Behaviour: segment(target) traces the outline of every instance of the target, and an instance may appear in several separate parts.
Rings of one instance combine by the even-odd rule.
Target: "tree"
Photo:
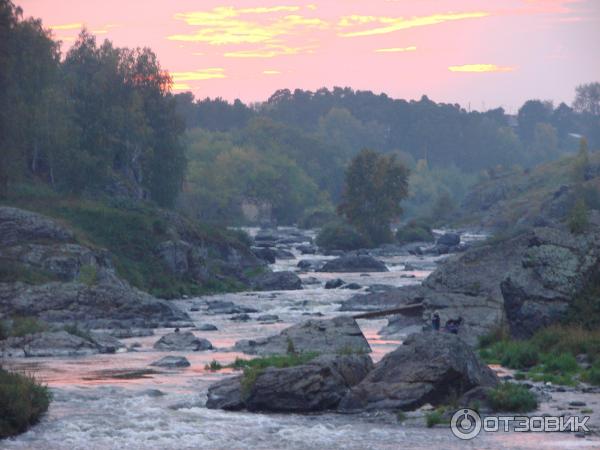
[[[600,82],[593,82],[595,83],[584,84],[577,86],[575,99],[573,103],[573,108],[577,111],[583,113],[588,113],[596,116],[600,116]]]
[[[520,137],[525,144],[530,144],[534,141],[536,125],[539,123],[549,123],[552,111],[552,105],[547,102],[543,102],[539,100],[529,100],[518,110],[518,132]]]
[[[589,155],[587,141],[584,137],[580,141],[579,151],[574,161],[573,173],[573,177],[575,182],[581,182],[585,181],[587,171],[589,167]]]
[[[408,182],[409,170],[392,155],[383,155],[371,150],[364,149],[351,161],[346,173],[344,190],[342,196],[342,201],[337,211],[370,240],[373,245],[378,245],[392,240],[390,225],[392,220],[398,218],[402,212],[400,202],[408,196]]]

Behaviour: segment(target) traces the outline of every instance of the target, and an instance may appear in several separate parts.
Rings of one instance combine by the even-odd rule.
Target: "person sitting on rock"
[[[462,324],[462,317],[457,318],[459,319],[453,320],[455,319],[450,319],[446,322],[445,326],[445,330],[450,333],[454,334],[458,334],[460,325]]]
[[[438,312],[437,311],[433,313],[432,320],[432,327],[433,331],[439,331],[440,329],[440,317]]]

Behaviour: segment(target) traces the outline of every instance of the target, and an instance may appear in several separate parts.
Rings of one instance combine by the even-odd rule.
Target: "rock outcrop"
[[[150,364],[150,366],[156,367],[167,368],[179,368],[188,367],[192,364],[184,357],[180,356],[166,356]]]
[[[366,355],[329,355],[316,358],[306,364],[285,368],[267,368],[257,374],[255,380],[244,380],[242,376],[225,380],[209,388],[207,404],[207,408],[234,409],[247,409],[251,411],[260,411],[298,413],[315,412],[335,409],[350,388],[360,382],[373,367],[371,359]]]
[[[332,319],[311,320],[286,328],[278,335],[260,339],[250,340],[243,340],[236,342],[234,349],[249,354],[269,355],[274,354],[286,354],[290,347],[299,352],[316,352],[320,354],[334,354],[340,352],[371,352],[370,347],[355,320],[347,316],[340,316]]]
[[[196,337],[192,332],[188,331],[189,332],[175,332],[164,335],[155,343],[153,347],[158,350],[175,351],[200,351],[209,350],[213,348],[211,343],[207,339]]]
[[[300,278],[295,273],[287,271],[282,271],[278,272],[270,272],[264,273],[252,279],[252,287],[256,290],[262,291],[281,290],[297,290],[302,289],[302,283]]]
[[[348,256],[344,256],[327,262],[319,271],[324,272],[385,272],[389,271],[384,263],[368,255],[350,255]]]
[[[362,381],[351,389],[341,402],[338,408],[343,411],[386,410],[413,410],[427,403],[434,405],[444,404],[453,396],[458,397],[476,387],[483,386],[490,387],[498,383],[495,375],[477,356],[465,342],[455,335],[431,332],[413,334],[396,350],[386,355]]]

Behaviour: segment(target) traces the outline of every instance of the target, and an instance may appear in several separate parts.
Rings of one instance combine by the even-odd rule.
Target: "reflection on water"
[[[349,283],[398,285],[421,282],[435,266],[435,258],[410,256],[384,259],[390,268],[390,273],[354,274],[309,273],[300,275],[305,279],[315,276],[318,284],[311,284],[301,291],[228,294],[211,297],[258,309],[249,322],[231,321],[229,315],[207,315],[205,299],[178,300],[178,305],[188,312],[197,324],[210,323],[217,326],[218,331],[194,333],[211,341],[216,350],[203,352],[157,352],[152,347],[161,335],[173,330],[159,329],[154,336],[122,340],[127,346],[138,344],[137,350],[113,355],[96,355],[74,358],[35,358],[10,360],[7,365],[16,370],[34,373],[52,388],[54,399],[49,412],[39,425],[15,439],[0,442],[0,448],[15,449],[190,449],[194,448],[223,449],[251,448],[262,449],[334,449],[465,448],[490,449],[583,447],[598,448],[599,442],[566,435],[504,433],[488,434],[470,442],[459,441],[445,428],[432,429],[402,426],[390,415],[343,415],[333,414],[299,415],[257,414],[209,410],[204,407],[208,385],[231,374],[232,370],[212,372],[204,368],[213,360],[226,364],[249,356],[228,350],[238,340],[271,335],[290,325],[312,317],[332,317],[339,314],[339,303],[357,292],[340,289],[326,290],[321,287],[327,279],[340,277]],[[387,321],[386,319],[358,321],[373,350],[372,357],[377,361],[401,342],[380,337],[377,332]],[[168,354],[185,356],[192,363],[190,368],[171,370],[156,368],[148,365]],[[271,324],[262,324],[253,319],[262,314],[277,314],[281,321]],[[300,254],[296,259],[276,262],[277,270],[295,269]],[[419,269],[402,273],[415,278],[400,278],[400,272],[407,262]],[[317,255],[306,255],[307,259],[327,259]]]

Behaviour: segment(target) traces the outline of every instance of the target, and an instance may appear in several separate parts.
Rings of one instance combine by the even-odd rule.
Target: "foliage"
[[[425,417],[426,421],[426,425],[428,428],[432,428],[436,425],[446,422],[444,418],[444,409],[440,408],[436,409],[436,410],[426,413]]]
[[[18,316],[12,318],[12,324],[10,328],[10,336],[17,337],[22,337],[29,334],[44,332],[48,330],[48,325],[44,322],[40,320],[33,317],[24,317]]]
[[[575,234],[579,234],[583,233],[587,229],[589,225],[588,210],[584,199],[578,199],[575,204],[571,212],[570,216],[568,220],[568,225],[571,232]]]
[[[69,324],[71,325],[66,325],[63,327],[64,331],[65,331],[70,334],[81,338],[88,341],[93,341],[93,337],[89,331],[81,328],[76,324]]]
[[[535,410],[538,404],[537,400],[534,394],[523,385],[508,382],[504,382],[499,385],[490,391],[489,396],[489,403],[494,411],[519,412],[523,413]]]
[[[422,222],[418,222],[413,220],[409,222],[404,226],[398,229],[396,233],[396,238],[400,243],[421,242],[430,242],[434,241],[434,236],[432,231],[430,227],[426,224]]]
[[[32,376],[22,375],[10,372],[0,367],[0,439],[15,435],[26,431],[28,427],[38,422],[41,417],[47,410],[52,397],[48,388],[38,383]]]
[[[575,99],[573,103],[573,108],[577,111],[584,113],[588,113],[596,116],[600,116],[600,83],[596,82],[594,83],[584,84],[577,86]]]
[[[338,211],[343,216],[375,245],[392,241],[390,227],[391,221],[398,218],[402,211],[399,203],[408,195],[408,180],[409,170],[393,156],[383,155],[371,150],[364,149],[352,160],[346,172],[345,185]]]
[[[231,364],[227,366],[236,369],[249,368],[255,368],[264,369],[270,367],[281,368],[292,367],[308,363],[319,355],[315,352],[296,352],[283,355],[274,355],[250,359],[242,359],[238,358]]]
[[[337,221],[326,225],[320,230],[315,242],[319,247],[328,251],[331,250],[356,250],[361,248],[365,248],[369,246],[369,241],[353,227],[342,222]]]
[[[44,270],[27,266],[15,261],[0,260],[0,282],[10,283],[19,281],[28,284],[34,285],[47,283],[53,281],[57,281],[57,277],[51,273]]]
[[[588,371],[583,374],[583,380],[588,382],[593,385],[600,386],[600,361],[596,361]]]
[[[86,286],[91,286],[96,284],[98,280],[97,268],[92,265],[85,265],[80,268],[78,278],[79,282],[88,285]]]
[[[222,369],[223,368],[222,364],[218,361],[214,360],[213,359],[210,363],[205,365],[205,370],[216,371],[218,371]]]

